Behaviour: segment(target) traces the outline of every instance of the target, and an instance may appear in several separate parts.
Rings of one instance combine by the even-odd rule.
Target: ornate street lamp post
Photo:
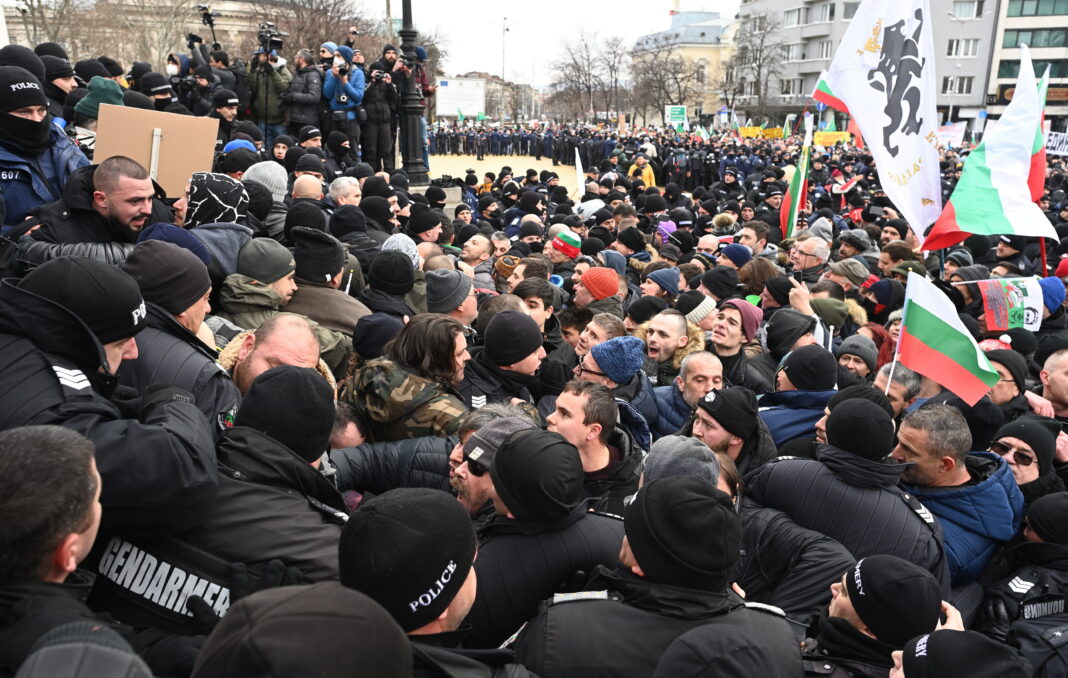
[[[428,169],[423,160],[424,131],[420,128],[424,106],[420,103],[421,93],[414,77],[416,64],[415,50],[418,33],[413,27],[411,7],[411,0],[402,0],[402,27],[399,33],[402,40],[401,48],[412,74],[406,80],[405,92],[399,92],[401,99],[401,122],[399,132],[402,156],[402,166],[408,176],[410,186],[429,185]]]

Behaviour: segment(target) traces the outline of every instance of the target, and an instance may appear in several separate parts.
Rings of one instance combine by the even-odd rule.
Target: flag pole
[[[899,337],[895,344],[895,348],[890,370],[887,379],[884,394],[889,398],[889,391],[898,360],[900,351],[900,340],[901,334],[904,330],[905,326],[905,320],[909,303],[906,283],[906,296],[902,311],[901,327],[899,329]]]
[[[1039,236],[1039,246],[1040,252],[1042,277],[1046,277],[1048,273],[1047,256],[1045,237]]]

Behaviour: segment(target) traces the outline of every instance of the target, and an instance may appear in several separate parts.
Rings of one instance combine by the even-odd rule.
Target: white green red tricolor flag
[[[973,234],[991,235],[1005,234],[1059,239],[1054,228],[1037,205],[1031,176],[1036,168],[1041,173],[1037,179],[1040,188],[1045,177],[1045,145],[1042,127],[1044,95],[1037,86],[1029,51],[1025,46],[1021,46],[1021,66],[1014,95],[995,128],[987,133],[965,161],[961,177],[944,210],[926,238],[925,249],[938,249],[955,245]]]
[[[1021,328],[1036,333],[1041,327],[1044,306],[1042,289],[1036,276],[1031,278],[1005,278],[976,281],[983,299],[986,328],[992,331],[1001,331],[1016,328]]]
[[[932,33],[933,18],[929,0],[863,0],[846,30],[828,70],[821,75],[813,96],[818,101],[849,114],[854,118],[875,161],[881,186],[921,241],[927,228],[938,219],[942,207],[937,132],[935,61]]]
[[[795,230],[799,212],[805,205],[807,194],[809,165],[812,140],[812,127],[811,116],[806,115],[805,120],[806,131],[804,140],[793,176],[787,189],[780,211],[780,231],[785,239],[792,238]]]
[[[924,278],[910,271],[907,281],[906,298],[898,347],[897,360],[906,367],[930,378],[955,394],[971,406],[980,400],[997,383],[999,376],[959,318],[956,308],[946,295]]]

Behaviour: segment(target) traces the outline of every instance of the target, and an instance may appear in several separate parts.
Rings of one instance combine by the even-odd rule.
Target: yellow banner
[[[781,139],[783,136],[783,131],[781,127],[776,127],[774,128],[767,128],[763,130],[763,137],[767,139]]]
[[[744,138],[759,138],[762,132],[762,128],[758,126],[751,126],[749,127],[740,127],[739,130],[740,136]]]
[[[815,132],[813,136],[813,142],[815,145],[826,146],[834,145],[838,142],[849,142],[851,139],[851,133],[842,131],[837,131],[833,132]]]

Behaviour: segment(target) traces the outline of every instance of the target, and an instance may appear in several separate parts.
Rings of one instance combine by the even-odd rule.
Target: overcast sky
[[[444,66],[445,73],[451,76],[470,71],[483,71],[499,75],[501,70],[501,20],[507,17],[508,34],[505,49],[505,67],[507,79],[539,86],[546,86],[551,79],[551,64],[561,57],[563,39],[569,29],[576,35],[580,30],[595,31],[600,40],[618,36],[630,43],[642,35],[668,29],[670,22],[671,0],[626,0],[616,3],[591,2],[584,0],[544,0],[505,7],[503,3],[460,3],[437,0],[412,0],[412,10],[416,29],[429,32],[436,31],[447,39],[448,58]],[[740,0],[681,0],[681,10],[709,9],[731,19],[736,12]],[[392,0],[394,17],[400,18],[401,0]],[[381,0],[364,0],[364,6],[372,11]]]

